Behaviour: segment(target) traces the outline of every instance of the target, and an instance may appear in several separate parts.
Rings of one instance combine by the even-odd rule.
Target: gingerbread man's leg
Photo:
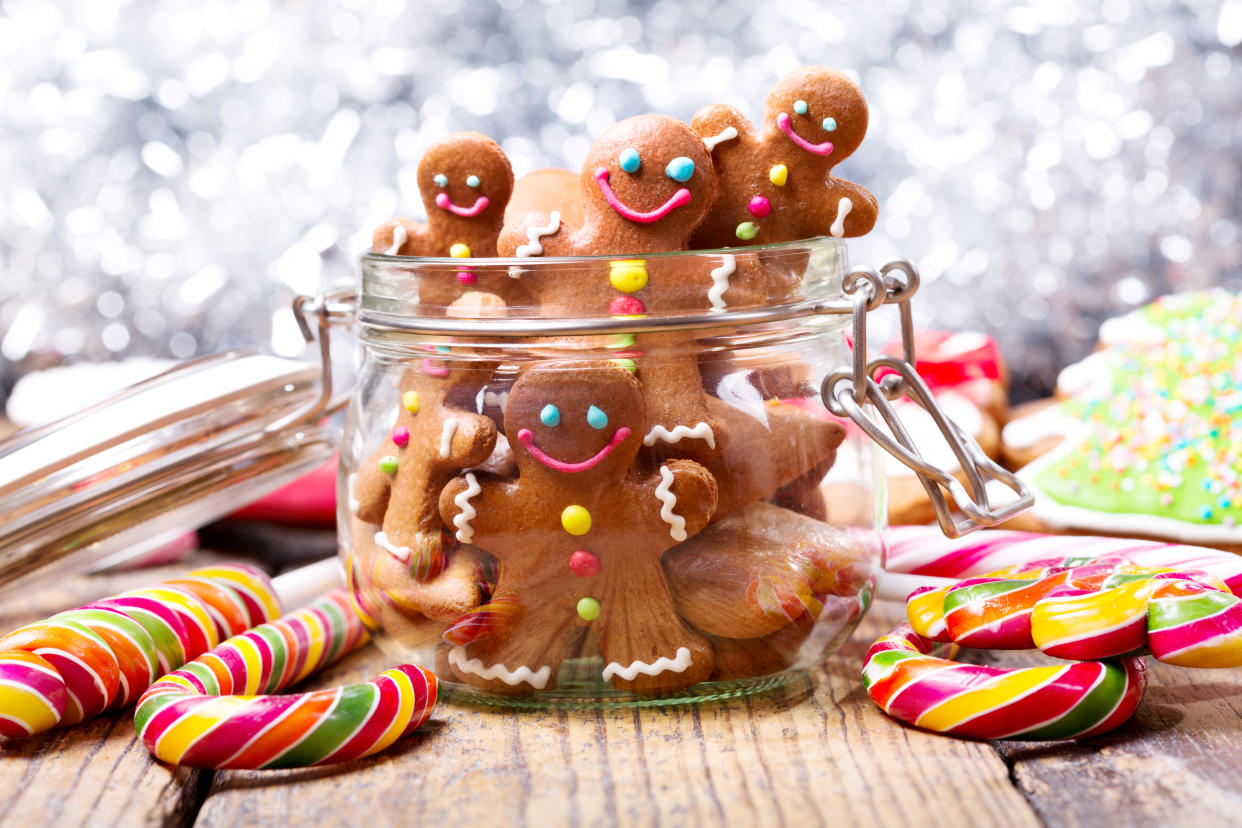
[[[665,693],[679,690],[705,680],[711,674],[713,662],[711,647],[704,637],[690,629],[675,612],[659,560],[636,559],[626,567],[624,579],[601,586],[600,615],[594,625],[605,666],[602,677],[617,688],[641,694]]]
[[[642,385],[648,416],[648,428],[642,444],[657,451],[657,455],[703,460],[718,456],[723,451],[728,439],[726,424],[709,410],[691,340],[680,334],[647,334],[639,338],[638,347],[648,352],[637,360],[637,375]]]

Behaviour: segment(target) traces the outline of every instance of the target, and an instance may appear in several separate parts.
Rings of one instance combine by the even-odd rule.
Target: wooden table
[[[1019,825],[1238,824],[1242,819],[1242,671],[1197,672],[1152,664],[1151,687],[1135,719],[1115,733],[1083,744],[972,743],[924,733],[890,721],[868,700],[858,680],[862,657],[869,640],[900,621],[900,607],[877,604],[851,642],[808,682],[781,695],[697,708],[576,713],[503,712],[443,705],[425,727],[378,756],[333,768],[267,772],[209,772],[168,768],[152,761],[135,736],[130,715],[118,714],[43,736],[0,744],[0,811],[6,824],[25,826],[141,824],[222,826],[323,824],[447,826],[536,825]],[[189,567],[185,564],[161,570],[70,580],[55,588],[26,594],[0,606],[0,627],[7,628],[86,600],[166,577]],[[321,676],[322,685],[365,679],[388,665],[372,646]]]

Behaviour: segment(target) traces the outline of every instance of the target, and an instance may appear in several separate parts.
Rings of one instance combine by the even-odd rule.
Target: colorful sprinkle
[[[646,308],[644,303],[638,298],[631,296],[622,296],[614,299],[610,302],[609,309],[609,313],[614,316],[638,316],[646,313]]]
[[[586,621],[594,621],[599,617],[601,609],[599,602],[595,599],[590,597],[584,597],[578,601],[576,608],[579,616]]]
[[[409,413],[414,414],[418,413],[419,407],[419,396],[417,392],[411,390],[404,392],[402,399],[402,405]]]
[[[404,448],[408,446],[410,439],[410,433],[407,427],[403,426],[399,426],[393,430],[391,437],[393,443],[399,448]]]
[[[570,570],[576,575],[583,577],[591,577],[599,573],[601,566],[598,557],[588,551],[582,550],[578,550],[571,555],[569,565]]]
[[[735,232],[736,237],[741,240],[751,240],[758,234],[758,228],[753,222],[743,222],[738,225]]]
[[[584,507],[577,505],[571,505],[564,509],[561,516],[561,522],[564,530],[573,535],[583,535],[590,531],[592,523],[591,513]]]
[[[395,474],[398,468],[398,459],[392,455],[381,458],[378,464],[379,469],[386,475],[391,475]]]
[[[648,281],[648,273],[645,260],[635,259],[633,260],[618,260],[610,263],[610,284],[616,289],[624,293],[633,293],[645,287]]]
[[[633,174],[637,172],[641,166],[641,159],[637,150],[633,148],[625,148],[620,154],[618,159],[619,165],[623,171]]]
[[[673,159],[669,162],[666,168],[666,174],[669,178],[679,182],[686,182],[691,178],[694,172],[694,164],[692,160],[687,157],[681,156]]]
[[[788,175],[788,169],[786,165],[782,164],[777,164],[770,169],[769,174],[769,179],[772,184],[778,187],[782,187],[787,183]]]
[[[612,363],[627,370],[631,373],[636,374],[637,372],[636,364],[634,360],[629,358],[616,358],[611,360]]]
[[[470,258],[472,255],[470,247],[464,243],[459,242],[453,244],[450,248],[450,256],[454,258]]]
[[[762,196],[755,196],[748,204],[748,211],[757,218],[764,218],[771,212],[771,205],[768,199]]]

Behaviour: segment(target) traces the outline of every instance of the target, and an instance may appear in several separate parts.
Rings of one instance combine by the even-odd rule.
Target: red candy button
[[[571,556],[569,565],[572,572],[577,575],[583,577],[588,577],[596,575],[600,570],[600,563],[598,558],[593,554],[584,550],[580,550],[573,553]]]
[[[646,310],[644,303],[635,297],[629,296],[621,296],[612,300],[610,304],[609,311],[611,315],[620,316],[627,316],[644,314]]]
[[[756,196],[749,201],[748,209],[751,214],[758,218],[764,218],[770,213],[771,207],[769,200],[762,196]]]

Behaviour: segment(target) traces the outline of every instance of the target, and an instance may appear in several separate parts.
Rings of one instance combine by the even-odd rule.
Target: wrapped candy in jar
[[[888,301],[905,302],[918,285],[908,264],[884,274],[849,270],[843,241],[818,239],[738,250],[685,252],[632,257],[453,260],[369,254],[364,259],[357,318],[366,355],[342,440],[338,503],[341,548],[357,604],[391,655],[436,669],[449,694],[486,702],[524,705],[664,703],[726,697],[773,687],[817,665],[844,642],[867,608],[884,550],[884,479],[873,439],[888,439],[873,417],[902,383],[877,384],[856,364],[849,343],[865,340],[865,314]],[[1005,509],[989,508],[983,483],[1004,474],[964,449],[971,491],[923,464],[930,485],[943,484],[973,522],[998,523]],[[450,280],[479,287],[514,281],[522,291],[466,290],[448,306],[432,285]],[[595,308],[576,287],[606,279],[624,300]],[[662,279],[659,300],[640,301],[653,273]],[[957,530],[945,507],[942,525]]]

